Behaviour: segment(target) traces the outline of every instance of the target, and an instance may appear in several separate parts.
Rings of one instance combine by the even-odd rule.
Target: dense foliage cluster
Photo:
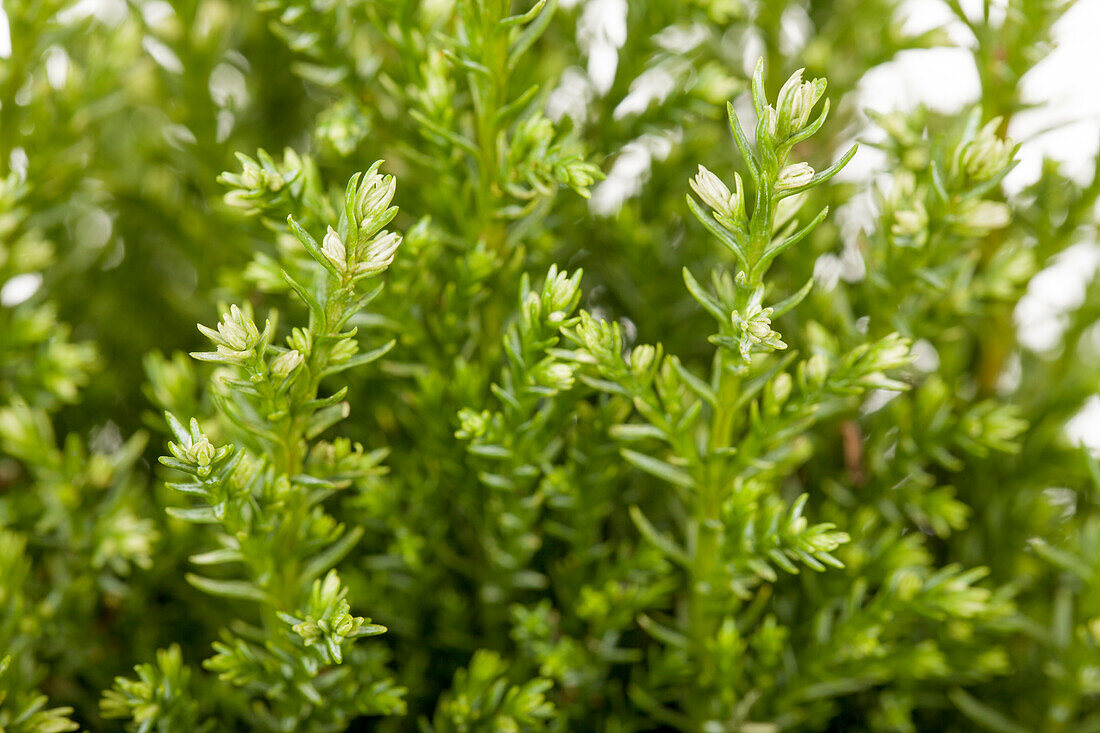
[[[1100,177],[1081,185],[1052,162],[1021,192],[1003,187],[1020,149],[1006,134],[1026,103],[1020,81],[1048,52],[1063,0],[1014,0],[976,16],[945,2],[966,29],[982,97],[959,113],[862,109],[857,89],[868,71],[904,52],[951,44],[944,29],[908,33],[900,0],[266,0],[252,4],[212,0],[5,0],[0,36],[0,733],[74,731],[654,731],[1100,731],[1100,464],[1065,429],[1100,385],[1100,278],[1094,278],[1049,349],[1021,344],[1012,315],[1034,275],[1097,232]],[[883,161],[872,182],[841,175],[861,142]]]

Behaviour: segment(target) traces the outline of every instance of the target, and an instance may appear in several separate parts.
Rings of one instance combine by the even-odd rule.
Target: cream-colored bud
[[[376,177],[370,185],[364,188],[357,200],[357,214],[362,220],[371,214],[386,208],[394,196],[396,188],[396,181],[392,176]]]
[[[766,124],[766,130],[769,136],[774,140],[777,134],[777,129],[778,115],[776,110],[769,105],[765,108]]]
[[[274,376],[282,378],[287,376],[297,368],[302,363],[303,358],[300,352],[296,350],[290,350],[276,358],[271,364],[270,371]]]
[[[770,323],[770,318],[766,315],[761,313],[747,322],[746,328],[748,333],[757,340],[763,340],[767,338],[771,332]]]
[[[574,368],[567,364],[558,362],[546,365],[540,372],[538,376],[538,380],[541,385],[550,388],[561,391],[570,389],[574,383]]]
[[[794,189],[807,185],[812,181],[815,171],[809,164],[802,162],[786,166],[780,171],[776,181],[775,188],[777,192]]]
[[[384,270],[392,264],[395,254],[402,241],[402,236],[394,232],[383,231],[378,237],[371,241],[363,255],[363,261],[358,265],[356,270],[358,274],[363,275],[375,274]]]
[[[322,243],[322,252],[333,266],[340,272],[345,272],[347,268],[347,258],[345,245],[338,234],[330,225]]]
[[[1003,202],[969,200],[960,207],[959,218],[959,227],[963,233],[975,236],[983,236],[991,231],[1003,228],[1008,225],[1011,219],[1011,209]]]
[[[798,132],[805,126],[812,109],[824,91],[824,84],[819,79],[808,82],[802,82],[803,69],[798,69],[787,81],[781,89],[777,98],[776,129],[772,132],[782,139]]]
[[[260,333],[256,325],[252,319],[244,316],[237,306],[233,305],[231,308],[231,314],[244,330],[250,346],[259,340]]]
[[[702,165],[699,165],[697,175],[689,182],[691,187],[704,203],[717,212],[731,218],[733,217],[733,195],[727,186],[717,176]]]
[[[776,105],[779,112],[790,111],[801,93],[803,69],[797,69],[788,79],[781,88],[777,96]]]
[[[251,347],[250,334],[245,324],[245,319],[238,306],[232,305],[229,313],[223,314],[223,319],[218,325],[218,332],[229,348],[238,351],[246,351]]]
[[[818,79],[810,82],[805,82],[799,87],[797,96],[792,107],[792,133],[800,131],[806,126],[811,113],[824,91],[824,86]]]

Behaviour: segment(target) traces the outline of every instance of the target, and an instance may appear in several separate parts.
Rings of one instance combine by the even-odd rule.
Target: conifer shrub
[[[945,2],[970,37],[909,32],[901,2],[686,0],[172,0],[8,0],[0,33],[0,733],[380,730],[449,733],[544,731],[767,733],[782,731],[1100,731],[1100,463],[1066,427],[1098,393],[1100,279],[1094,276],[1045,348],[1030,342],[1014,317],[1035,275],[1096,239],[1100,176],[1081,182],[1050,160],[1031,184],[1006,186],[1021,149],[1007,134],[1029,101],[1020,82],[1052,49],[1052,26],[1071,6],[1060,0],[1012,0],[975,15]],[[971,55],[981,94],[961,111],[868,109],[859,85],[891,58],[957,43]],[[842,174],[860,147],[877,151],[875,175]]]

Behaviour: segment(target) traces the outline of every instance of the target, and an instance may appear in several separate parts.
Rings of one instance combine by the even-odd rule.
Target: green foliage
[[[174,645],[165,650],[157,650],[157,665],[145,663],[136,665],[134,669],[138,677],[136,681],[121,677],[115,679],[114,689],[106,690],[100,707],[105,718],[133,719],[133,729],[142,733],[149,731],[200,730],[197,720],[198,704],[191,696],[190,681],[190,670],[183,665],[180,647]]]
[[[959,112],[860,110],[864,75],[904,51],[952,44],[945,27],[910,35],[896,0],[741,3],[734,0],[421,0],[79,3],[13,1],[2,6],[12,43],[0,70],[0,733],[70,731],[650,731],[1100,731],[1100,466],[1065,427],[1096,394],[1100,278],[1062,316],[1059,343],[1044,352],[1020,337],[1014,316],[1036,274],[1096,237],[1100,176],[1080,183],[1050,160],[1023,191],[1005,186],[1021,149],[1006,133],[1027,104],[1020,81],[1047,53],[1067,2],[1010,2],[1006,12],[970,16],[950,1],[981,81],[981,99]],[[856,153],[855,137],[882,162],[872,181],[841,174]]]
[[[473,656],[468,669],[462,669],[457,672],[452,687],[441,699],[432,723],[422,722],[421,729],[426,733],[443,733],[480,730],[521,731],[539,731],[548,729],[548,722],[554,715],[554,705],[544,695],[552,686],[551,680],[536,678],[517,686],[508,687],[507,678],[508,664],[497,653],[481,650]]]

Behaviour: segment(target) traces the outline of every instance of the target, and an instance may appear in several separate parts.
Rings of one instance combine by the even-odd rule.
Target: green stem
[[[714,659],[709,649],[720,622],[715,610],[715,594],[719,586],[716,580],[720,550],[720,534],[721,504],[728,477],[727,473],[728,463],[725,457],[715,455],[715,451],[731,443],[734,414],[731,406],[735,401],[740,388],[740,378],[727,368],[725,356],[719,354],[716,367],[719,371],[719,383],[717,404],[712,419],[707,451],[694,513],[689,530],[688,550],[692,557],[691,587],[689,593],[689,633],[699,657],[701,678],[708,686],[718,682]],[[690,711],[696,722],[700,724],[711,717],[708,706],[711,694],[704,688],[698,690]]]
[[[505,232],[495,216],[496,204],[502,192],[498,178],[497,139],[499,133],[497,119],[508,77],[507,62],[507,34],[500,32],[498,26],[508,7],[501,7],[482,13],[480,20],[481,64],[491,71],[491,79],[483,79],[471,72],[469,80],[473,97],[479,155],[478,163],[479,183],[477,196],[478,226],[477,239],[483,239],[492,251],[499,252],[505,241]]]
[[[700,678],[705,684],[694,694],[689,712],[699,725],[713,716],[708,704],[712,697],[707,688],[718,683],[715,661],[709,650],[721,620],[716,595],[721,585],[717,578],[719,571],[718,561],[721,549],[721,523],[722,500],[731,479],[729,458],[716,453],[732,443],[736,416],[734,408],[741,386],[741,377],[729,368],[726,353],[719,351],[715,364],[717,375],[717,399],[710,426],[706,456],[702,468],[694,514],[691,518],[688,535],[688,550],[692,557],[691,586],[689,592],[689,635],[699,656]],[[747,309],[749,294],[762,285],[762,274],[756,271],[756,263],[769,241],[772,213],[770,185],[765,184],[750,226],[750,258],[752,266],[748,282],[738,290],[736,308],[743,312]]]
[[[720,683],[714,657],[710,649],[721,622],[722,609],[716,601],[721,583],[717,582],[721,544],[721,521],[722,499],[731,480],[729,458],[716,452],[732,444],[736,416],[733,408],[741,387],[741,377],[730,368],[725,352],[719,350],[715,362],[717,373],[717,401],[711,420],[706,454],[699,477],[695,509],[688,528],[688,551],[693,560],[688,601],[688,634],[699,657],[700,680],[704,683],[695,689],[688,706],[688,712],[699,727],[714,714],[708,705],[712,699],[711,688]],[[771,240],[775,207],[774,182],[786,159],[765,161],[750,223],[746,252],[748,268],[736,292],[735,310],[746,314],[751,295],[763,286],[762,257]]]

